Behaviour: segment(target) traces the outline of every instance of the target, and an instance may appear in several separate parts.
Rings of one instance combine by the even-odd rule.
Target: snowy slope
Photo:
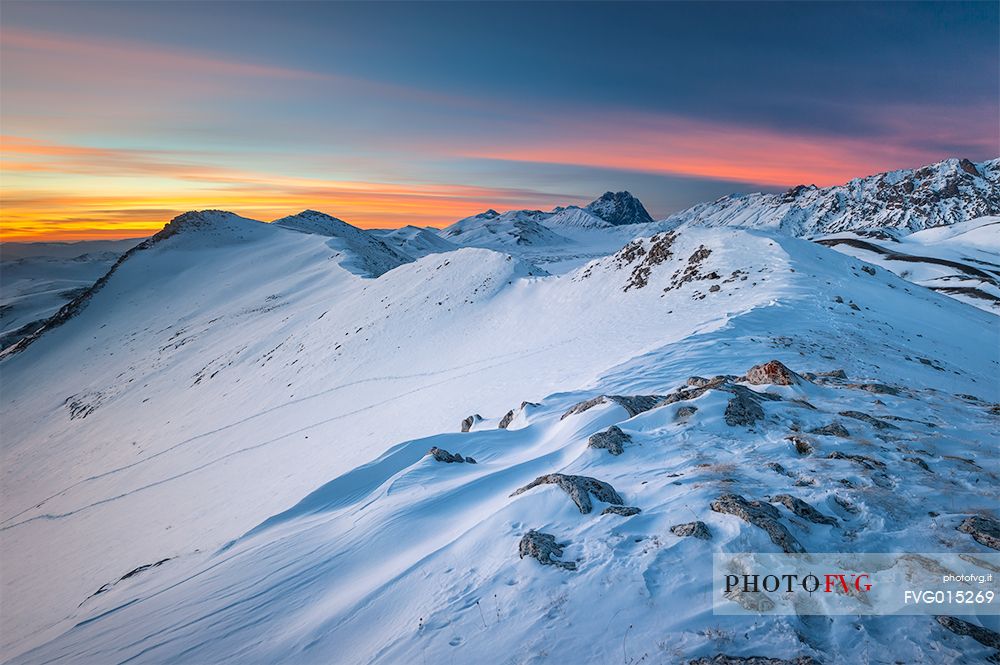
[[[798,236],[813,236],[843,231],[888,228],[910,232],[936,226],[965,222],[978,217],[1000,214],[1000,158],[976,164],[967,160],[950,159],[918,169],[893,171],[856,179],[844,185],[823,188],[801,185],[781,194],[756,194],[726,196],[710,203],[703,203],[669,217],[669,221],[704,226],[738,226],[774,230]]]
[[[72,243],[5,243],[0,250],[0,349],[8,346],[29,333],[87,288],[97,279],[108,271],[122,253],[139,242],[139,240],[113,242],[103,241]]]
[[[819,238],[818,242],[892,271],[907,280],[949,295],[964,302],[1000,314],[1000,217],[985,217],[952,225],[932,228],[896,238],[881,238],[847,232]]]
[[[567,238],[549,229],[541,223],[553,214],[540,211],[517,210],[499,213],[492,209],[477,215],[465,218],[441,230],[440,234],[442,238],[458,245],[480,247],[503,250],[537,246],[564,246],[567,242]]]
[[[819,244],[742,230],[687,228],[640,241],[563,276],[541,277],[530,264],[491,250],[470,248],[429,256],[366,280],[332,263],[323,237],[229,219],[173,234],[126,259],[83,311],[4,361],[3,592],[3,653],[17,662],[543,662],[675,662],[716,653],[836,657],[846,662],[916,662],[931,653],[937,662],[980,662],[991,651],[925,617],[875,618],[841,617],[825,622],[712,616],[709,598],[711,551],[773,551],[763,531],[708,506],[727,491],[757,499],[790,492],[838,519],[838,526],[812,525],[783,510],[781,520],[806,550],[990,551],[955,528],[971,512],[996,515],[998,459],[995,443],[999,318],[923,288]],[[509,496],[535,477],[555,472],[593,476],[613,485],[636,516],[582,514],[554,484]],[[529,529],[554,534],[578,569],[569,572],[518,556],[518,544]],[[809,377],[791,386],[749,385],[738,375],[774,357],[800,373],[845,369],[846,378]],[[563,415],[596,395],[671,395],[679,400],[633,415],[613,399]],[[588,437],[616,423],[629,438],[621,455],[587,447]],[[739,394],[760,406],[760,418],[729,424],[724,413]],[[731,375],[696,397],[676,394],[688,376]],[[669,527],[694,520],[706,522],[713,539],[678,538]],[[473,457],[479,463],[445,464],[425,455],[432,446]],[[843,438],[807,432],[834,422],[848,430]],[[467,433],[459,433],[459,420],[476,412],[484,417]],[[831,454],[863,454],[885,467],[857,463]],[[744,389],[769,392],[775,399],[746,397]],[[791,435],[804,439],[810,452],[797,453]]]
[[[328,246],[344,255],[339,263],[342,267],[361,276],[375,277],[414,259],[391,247],[378,238],[333,216],[313,210],[307,210],[295,215],[289,216],[273,221],[275,225],[306,233],[329,237]]]
[[[459,245],[449,242],[438,235],[438,229],[430,228],[424,228],[408,225],[395,229],[366,229],[366,232],[377,237],[391,247],[404,254],[416,258],[421,258],[430,254],[450,251],[458,249]]]

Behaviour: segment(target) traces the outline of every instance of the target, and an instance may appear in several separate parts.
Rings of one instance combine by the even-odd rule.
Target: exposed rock
[[[881,430],[895,430],[899,428],[892,424],[871,416],[862,412],[849,410],[840,412],[839,415],[851,418],[865,422]]]
[[[471,457],[464,457],[457,453],[453,454],[443,449],[436,447],[432,447],[428,453],[434,457],[435,461],[447,463],[467,463],[474,464],[477,462]]]
[[[724,415],[725,422],[730,426],[742,426],[751,427],[757,422],[763,419],[765,415],[763,409],[760,405],[761,398],[754,392],[742,386],[733,386],[733,396],[728,403]]]
[[[813,452],[813,446],[805,439],[796,435],[792,435],[785,438],[794,444],[797,453],[801,455],[807,455]]]
[[[969,534],[978,542],[986,546],[996,550],[1000,550],[1000,521],[993,518],[979,515],[975,515],[967,518],[957,527],[959,531]]]
[[[769,504],[758,501],[749,501],[740,495],[732,494],[723,494],[709,505],[713,511],[734,515],[765,531],[773,542],[780,547],[787,553],[805,553],[805,549],[778,520],[781,512]]]
[[[836,518],[822,514],[812,506],[806,502],[798,498],[788,494],[780,494],[772,497],[771,502],[780,503],[800,517],[819,524],[833,525],[837,525],[838,521]]]
[[[679,421],[684,420],[688,418],[698,411],[697,407],[693,406],[683,406],[678,408],[675,414],[675,421]]]
[[[807,656],[802,656],[791,659],[772,658],[760,656],[750,656],[746,657],[738,656],[731,656],[723,654],[719,654],[710,658],[704,657],[688,661],[688,665],[820,665],[820,663],[811,657]]]
[[[538,403],[527,401],[522,401],[519,408],[523,410],[527,407],[531,407],[536,408],[541,405]]]
[[[640,508],[632,506],[624,506],[612,505],[607,507],[602,511],[601,515],[615,514],[626,517],[635,515],[641,512]]]
[[[871,457],[857,454],[846,454],[839,451],[833,451],[826,457],[829,459],[846,459],[862,465],[869,469],[883,469],[886,467],[885,463]]]
[[[847,388],[862,390],[876,394],[886,394],[896,396],[900,395],[900,390],[896,387],[885,384],[877,383],[848,383],[843,386]]]
[[[150,564],[145,564],[137,567],[123,575],[116,581],[106,583],[102,586],[89,597],[92,597],[107,592],[117,584],[125,580],[129,579],[146,571],[152,568],[158,567],[172,559],[172,557],[167,557]]]
[[[474,414],[464,419],[461,423],[461,432],[465,433],[470,431],[474,425],[482,420],[482,417],[478,414]]]
[[[908,462],[913,463],[920,467],[924,470],[933,473],[926,461],[919,457],[913,456],[908,457],[904,457],[903,460]]]
[[[851,433],[841,424],[837,422],[834,422],[827,425],[810,430],[810,434],[814,434],[828,436],[834,436],[842,438],[849,438]]]
[[[846,379],[847,377],[846,372],[842,369],[837,369],[837,370],[822,372],[817,372],[814,374],[818,377],[841,379]]]
[[[713,537],[708,527],[703,521],[695,521],[693,522],[678,524],[670,527],[670,532],[680,537],[693,537],[705,540],[709,540]]]
[[[833,499],[842,509],[851,514],[860,514],[860,509],[855,504],[846,498],[839,495],[834,495]]]
[[[950,631],[958,635],[971,637],[979,643],[991,648],[1000,649],[1000,634],[987,628],[977,625],[956,617],[944,615],[935,616],[935,620],[941,625]]]
[[[514,410],[509,410],[501,420],[499,423],[498,428],[502,429],[506,429],[510,424],[513,421],[515,413]]]
[[[689,377],[686,382],[687,386],[697,388],[710,388],[718,386],[726,382],[731,381],[738,378],[732,375],[718,375],[710,379],[698,376]]]
[[[568,494],[577,506],[581,513],[587,514],[593,510],[591,495],[598,500],[607,503],[617,505],[624,505],[624,501],[614,488],[609,484],[591,477],[584,476],[566,475],[558,473],[543,475],[511,494],[512,497],[521,494],[542,484],[555,484]]]
[[[628,413],[631,418],[660,404],[665,398],[661,395],[638,395],[632,396],[610,395],[602,395],[577,403],[561,416],[561,420],[571,415],[584,412],[598,405],[611,401],[623,407]]]
[[[562,561],[552,558],[562,556],[565,545],[557,543],[553,535],[531,530],[522,537],[519,546],[519,556],[523,559],[526,555],[536,559],[543,565],[551,565],[568,570],[576,570],[577,564],[573,561]]]
[[[597,449],[606,449],[611,455],[621,455],[624,451],[624,444],[631,442],[631,437],[616,426],[612,426],[606,430],[595,434],[590,437],[588,441],[589,447]]]
[[[752,385],[765,385],[769,384],[778,385],[795,385],[805,381],[805,379],[788,368],[779,361],[773,360],[766,363],[754,366],[746,374],[746,382]]]
[[[793,474],[787,471],[780,463],[776,462],[768,462],[765,466],[770,469],[781,475],[789,477],[793,477]]]

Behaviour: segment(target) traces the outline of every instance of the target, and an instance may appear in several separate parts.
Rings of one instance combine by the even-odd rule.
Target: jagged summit
[[[653,219],[640,201],[628,191],[611,192],[607,191],[600,197],[586,206],[584,209],[615,226],[622,225],[654,222]]]
[[[798,236],[813,236],[844,231],[857,231],[891,228],[909,233],[932,227],[965,222],[976,218],[1000,213],[1000,159],[976,163],[966,159],[951,158],[921,168],[897,170],[854,179],[843,185],[821,188],[811,185],[799,185],[779,194],[761,193],[725,196],[713,202],[700,204],[672,216],[667,220],[703,226],[739,226],[772,229]]]

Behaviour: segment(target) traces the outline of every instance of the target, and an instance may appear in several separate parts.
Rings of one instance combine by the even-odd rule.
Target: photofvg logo
[[[715,553],[713,563],[713,609],[716,614],[735,615],[756,614],[833,615],[930,615],[949,614],[976,615],[1000,615],[1000,553],[959,554],[839,553],[806,554]]]

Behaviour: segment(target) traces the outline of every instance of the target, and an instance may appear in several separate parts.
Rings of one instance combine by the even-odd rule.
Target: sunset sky
[[[633,191],[657,218],[726,193],[784,189],[800,183],[830,185],[870,173],[959,157],[981,160],[1000,155],[999,4],[828,4],[487,4],[79,2],[6,2],[0,25],[0,126],[2,133],[2,236],[5,240],[110,238],[148,235],[184,209],[222,208],[265,221],[313,207],[365,227],[444,224],[485,209],[538,208],[589,201],[608,189]]]

